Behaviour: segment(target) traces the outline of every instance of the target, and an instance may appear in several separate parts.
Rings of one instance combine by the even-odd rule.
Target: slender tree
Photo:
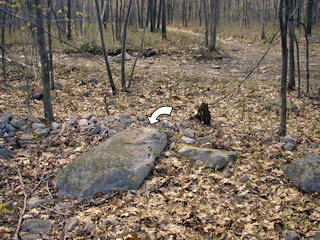
[[[51,0],[48,0],[47,17],[48,36],[48,40],[49,56],[49,61],[48,66],[50,74],[51,85],[51,89],[54,90],[55,86],[54,81],[53,62],[53,54],[52,45],[51,28],[51,12],[50,10],[52,2]]]
[[[294,48],[295,28],[295,22],[293,21],[294,17],[290,15],[293,14],[293,13],[295,5],[295,0],[291,0],[290,2],[289,0],[289,4],[288,8],[290,16],[291,16],[288,23],[289,33],[289,64],[290,68],[289,69],[288,88],[289,89],[293,90],[295,87],[295,53]]]
[[[46,43],[44,25],[43,11],[41,5],[41,1],[39,0],[34,0],[34,2],[36,9],[36,16],[37,34],[37,38],[39,46],[39,53],[41,61],[42,82],[43,86],[43,102],[45,118],[50,122],[54,122],[54,117],[51,98],[50,83],[49,73],[48,62],[48,56],[47,54]]]
[[[100,11],[99,4],[98,0],[95,0],[97,13],[98,22],[100,33],[101,40],[104,56],[107,70],[109,78],[109,81],[112,89],[112,93],[115,94],[116,94],[116,88],[113,80],[112,73],[110,65],[108,58],[108,53],[105,45],[105,41],[104,36],[102,22]]]
[[[284,136],[286,135],[287,127],[286,129],[287,115],[287,95],[286,91],[287,77],[288,54],[287,39],[287,30],[289,14],[288,8],[289,0],[280,0],[279,5],[279,21],[281,33],[281,37],[282,57],[282,68],[281,89],[281,93],[280,91],[281,99],[281,118],[280,122],[279,135]],[[284,10],[285,7],[285,14],[283,14]]]
[[[315,0],[307,0],[307,11],[306,15],[307,14],[306,18],[308,19],[306,19],[307,25],[306,23],[307,34],[309,35],[313,34],[312,33],[313,17],[314,5]]]
[[[162,39],[167,39],[166,23],[167,21],[166,13],[167,9],[166,7],[167,3],[166,5],[166,0],[162,0]]]
[[[71,20],[72,22],[71,17],[71,0],[68,0],[67,5],[67,16],[68,22],[67,20],[68,25],[67,32],[67,39],[71,40],[72,38],[72,26],[71,22],[72,24]]]
[[[128,10],[125,22],[123,33],[123,37],[122,54],[121,70],[122,80],[122,88],[124,89],[126,88],[126,84],[125,67],[125,56],[126,52],[127,38],[127,29],[131,12],[132,6],[132,0],[130,0],[129,3]]]

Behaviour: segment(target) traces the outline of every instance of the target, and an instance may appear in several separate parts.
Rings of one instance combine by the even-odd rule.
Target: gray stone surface
[[[0,129],[6,128],[5,127],[10,121],[13,115],[11,112],[4,112],[4,114],[0,116]]]
[[[293,231],[289,230],[291,231],[285,231],[285,240],[300,240],[301,238],[299,234],[297,232]]]
[[[191,138],[189,138],[185,136],[184,135],[181,139],[182,142],[188,144],[195,144],[196,142],[196,140]]]
[[[78,124],[80,127],[84,127],[89,125],[89,121],[86,119],[80,119],[78,123]]]
[[[38,234],[27,234],[29,235],[22,236],[21,239],[22,240],[43,240],[43,238]]]
[[[295,138],[289,135],[288,135],[284,137],[284,141],[287,143],[293,143],[295,140]]]
[[[78,218],[76,217],[69,217],[71,218],[67,218],[69,219],[67,220],[65,228],[67,232],[71,232],[78,224]]]
[[[52,128],[55,129],[59,129],[61,127],[60,124],[59,124],[56,122],[52,122],[51,125]]]
[[[36,234],[41,234],[39,233],[45,234],[50,232],[52,228],[52,222],[51,224],[50,220],[44,220],[32,219],[28,219],[24,221],[22,225],[24,229],[31,233]]]
[[[43,92],[41,91],[36,93],[31,97],[31,99],[38,100],[42,100],[43,98]]]
[[[32,126],[33,131],[34,130],[41,129],[45,129],[46,128],[45,124],[39,123],[33,123]]]
[[[139,115],[138,113],[136,117],[138,121],[146,121],[147,119],[143,114],[139,113]]]
[[[122,59],[122,53],[119,54],[113,58],[113,61],[117,63],[121,63]],[[126,51],[125,56],[125,61],[130,61],[132,58]]]
[[[44,138],[48,136],[50,132],[50,128],[46,128],[44,129],[38,128],[40,129],[36,129],[35,131],[39,136]]]
[[[160,155],[167,143],[167,139],[166,134],[155,129],[151,128],[140,128],[136,129],[129,129],[117,134],[103,143],[93,148],[76,160],[69,164],[60,171],[54,180],[54,182],[60,194],[73,198],[84,198],[82,197],[92,198],[97,193],[104,193],[109,194],[119,189],[138,189],[154,165],[156,157]]]
[[[295,186],[299,188],[303,191],[308,193],[312,193],[316,192],[320,193],[320,156],[318,155],[314,155],[310,154],[302,158],[295,162],[294,162],[287,166],[284,170],[285,175],[292,181]]]
[[[181,156],[193,158],[195,162],[200,161],[204,163],[207,167],[215,169],[220,169],[224,167],[230,160],[235,158],[236,157],[236,153],[231,151],[227,151],[214,149],[206,148],[200,148],[188,146],[184,146],[178,151],[180,152]]]
[[[195,134],[194,131],[188,128],[186,130],[185,128],[184,135],[186,137],[191,138],[195,138]]]
[[[283,146],[285,147],[283,147],[285,151],[292,151],[295,147],[295,145],[293,143],[289,142],[288,143]]]
[[[14,155],[14,152],[11,150],[7,148],[3,148],[5,149],[0,149],[0,156],[5,157],[9,157]]]
[[[26,120],[33,123],[40,123],[40,120],[32,115],[30,114],[26,116]]]
[[[88,221],[85,225],[84,230],[83,231],[85,235],[90,235],[95,225],[93,223],[89,222]]]

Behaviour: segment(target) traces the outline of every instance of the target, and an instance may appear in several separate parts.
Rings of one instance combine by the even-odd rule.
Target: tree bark
[[[68,40],[72,40],[72,31],[71,16],[71,0],[68,0],[67,4],[68,8],[67,13],[68,25],[67,32],[68,30],[67,34],[67,38]]]
[[[2,19],[2,37],[1,42],[2,58],[2,64],[3,76],[4,82],[6,82],[6,78],[7,76],[6,72],[5,57],[5,35],[6,19],[6,14],[7,13],[3,12]],[[7,4],[5,4],[5,10],[7,10]]]
[[[52,41],[51,32],[51,12],[50,10],[52,2],[51,0],[48,0],[48,10],[47,15],[48,13],[47,19],[48,35],[48,39],[49,57],[49,62],[48,66],[50,75],[51,84],[51,88],[53,91],[55,87],[54,80],[53,63]]]
[[[112,90],[113,95],[117,94],[116,93],[116,88],[113,79],[110,64],[108,58],[108,53],[105,45],[105,41],[104,36],[102,23],[98,0],[95,0],[97,13],[98,22],[100,33],[101,40],[104,56],[107,70],[109,78],[109,80]]]
[[[310,35],[312,34],[313,17],[314,4],[314,0],[308,0],[307,3],[307,11],[306,15],[307,14],[306,18],[308,19],[306,19],[307,25],[306,23],[307,34]]]
[[[295,80],[295,54],[294,47],[295,27],[295,23],[292,16],[290,20],[289,18],[288,28],[289,26],[289,66],[290,66],[289,70],[288,89],[294,90],[292,89],[294,89],[296,85]],[[294,9],[294,0],[290,0],[288,8],[290,16],[293,13]]]
[[[167,9],[166,8],[166,0],[162,0],[162,39],[165,39],[166,41],[167,37],[166,24],[167,20],[166,13]]]
[[[129,3],[128,10],[125,22],[123,33],[123,37],[122,54],[121,70],[122,80],[122,88],[125,89],[126,89],[126,84],[125,67],[125,56],[126,52],[127,36],[127,27],[128,25],[131,12],[132,4],[132,0],[130,0]]]
[[[281,97],[281,118],[280,122],[279,135],[281,136],[285,136],[287,130],[286,126],[287,118],[287,97],[286,93],[287,75],[288,54],[287,41],[287,36],[288,12],[288,8],[287,10],[289,0],[280,0],[279,5],[279,21],[281,33],[282,58],[282,68],[281,89],[280,93]],[[285,7],[285,17],[283,13]]]
[[[39,52],[41,60],[42,83],[43,85],[43,104],[45,117],[50,123],[54,121],[54,117],[51,98],[50,83],[48,64],[48,57],[46,47],[46,43],[44,26],[43,11],[41,5],[41,1],[39,0],[34,0],[34,3],[36,7],[36,14],[37,34],[37,38],[39,46]]]

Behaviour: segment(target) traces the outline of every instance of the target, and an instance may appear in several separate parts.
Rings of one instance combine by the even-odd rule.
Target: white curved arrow
[[[165,106],[167,107],[161,107],[154,111],[152,115],[150,116],[152,117],[148,117],[148,119],[151,125],[158,122],[157,118],[161,115],[171,115],[172,110],[173,108],[169,106]]]

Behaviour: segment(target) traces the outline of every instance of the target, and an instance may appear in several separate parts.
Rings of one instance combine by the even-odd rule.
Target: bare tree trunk
[[[125,56],[126,52],[127,36],[127,29],[131,12],[132,4],[132,0],[130,0],[128,8],[128,10],[125,22],[123,33],[123,37],[122,54],[121,72],[122,78],[122,88],[124,89],[126,88],[126,84],[125,67]]]
[[[95,0],[97,13],[98,21],[99,28],[100,32],[101,41],[104,54],[105,61],[107,70],[108,72],[109,80],[112,90],[112,92],[115,96],[116,92],[116,88],[113,79],[111,69],[108,58],[108,53],[105,45],[105,41],[104,36],[102,23],[98,0]]]
[[[81,30],[82,38],[84,43],[86,42],[85,27],[85,16],[86,4],[86,0],[82,0],[82,13],[81,26]]]
[[[262,0],[261,18],[261,26],[262,28],[261,39],[266,39],[265,31],[266,17],[266,3],[265,1],[267,0]]]
[[[308,0],[307,3],[307,11],[306,15],[307,13],[306,19],[307,17],[306,22],[307,22],[306,26],[307,30],[307,34],[310,35],[312,34],[313,16],[314,4],[315,1],[313,0]]]
[[[287,76],[288,53],[287,42],[287,37],[288,13],[288,1],[290,0],[280,0],[279,5],[279,20],[281,32],[281,36],[282,56],[282,69],[281,90],[280,94],[281,96],[281,118],[280,122],[279,135],[281,136],[285,136],[287,130],[286,126],[287,118],[287,96],[286,92]],[[285,15],[284,17],[283,13],[285,7]]]
[[[5,35],[6,19],[6,14],[7,13],[3,12],[2,19],[2,37],[1,42],[2,58],[2,64],[3,76],[4,82],[6,82],[6,78],[7,76],[6,72],[5,59]],[[7,4],[5,4],[5,10],[7,10]]]
[[[34,3],[36,7],[36,16],[37,32],[37,36],[39,47],[39,52],[41,60],[42,83],[43,85],[43,102],[45,117],[49,122],[53,122],[54,121],[54,117],[51,98],[50,83],[48,64],[48,57],[46,47],[46,43],[44,26],[43,13],[40,0],[34,0]]]
[[[51,32],[51,10],[50,12],[51,4],[52,4],[51,0],[48,0],[48,14],[47,18],[48,34],[48,39],[49,57],[49,62],[48,66],[50,75],[51,84],[51,88],[53,91],[55,87],[54,80],[53,63],[52,41]]]
[[[208,48],[209,45],[209,28],[208,19],[207,4],[207,0],[202,0],[203,2],[204,13],[205,25],[205,43]]]
[[[295,23],[292,15],[292,17],[289,21],[288,25],[289,29],[289,66],[290,66],[289,70],[288,89],[289,89],[293,90],[295,87],[295,59],[294,46],[295,28]],[[294,10],[294,0],[290,0],[288,8],[290,16],[293,12]]]
[[[157,18],[157,30],[161,29],[160,28],[160,24],[162,11],[160,10],[162,10],[162,6],[163,2],[162,0],[159,0],[159,8]]]
[[[162,0],[162,39],[165,39],[166,41],[167,37],[166,24],[167,20],[166,13],[167,9],[166,8],[166,0]]]
[[[67,39],[71,40],[72,38],[72,31],[71,16],[71,0],[68,0],[67,4],[68,4],[67,16],[68,22],[67,21],[68,25],[67,31],[68,29],[67,35]]]

